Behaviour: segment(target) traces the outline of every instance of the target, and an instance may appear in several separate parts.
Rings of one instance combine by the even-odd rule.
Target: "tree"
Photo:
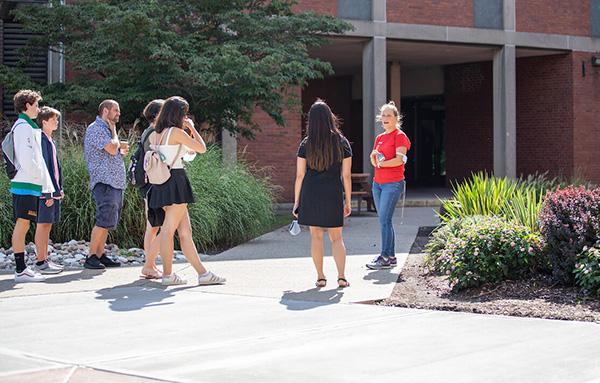
[[[330,16],[291,12],[296,0],[80,0],[68,5],[52,0],[50,7],[28,6],[15,11],[15,18],[38,37],[30,40],[30,49],[62,46],[66,60],[78,76],[64,84],[53,84],[42,88],[44,98],[54,105],[71,110],[94,111],[100,100],[112,97],[120,102],[123,122],[132,123],[148,101],[180,94],[190,102],[191,112],[198,121],[206,121],[217,130],[223,128],[250,138],[258,128],[251,119],[256,107],[261,108],[280,125],[284,124],[282,110],[299,101],[286,90],[305,85],[307,81],[332,72],[331,64],[308,56],[308,47],[321,45],[328,34],[339,34],[351,28],[349,24]],[[26,81],[18,69],[0,68],[0,78],[9,90],[17,90]]]

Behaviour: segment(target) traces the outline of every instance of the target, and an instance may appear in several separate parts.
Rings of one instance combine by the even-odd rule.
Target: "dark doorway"
[[[407,187],[444,187],[446,175],[445,168],[445,150],[444,146],[445,136],[445,113],[443,96],[428,96],[426,97],[409,97],[401,99],[401,112],[403,116],[403,129],[411,141],[411,149],[408,155],[408,161],[406,165],[406,173]]]
[[[363,136],[362,127],[362,100],[352,100],[352,76],[333,76],[322,79],[310,81],[307,86],[302,91],[302,106],[303,110],[302,123],[302,128],[303,136],[305,135],[306,121],[308,112],[312,104],[319,98],[325,101],[340,120],[340,127],[343,133],[349,141],[351,145],[353,153],[352,164],[352,172],[362,172],[362,140]]]

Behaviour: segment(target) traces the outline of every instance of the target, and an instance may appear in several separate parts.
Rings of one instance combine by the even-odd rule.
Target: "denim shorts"
[[[96,226],[107,229],[116,229],[119,222],[123,204],[123,200],[124,190],[115,188],[109,185],[101,183],[97,183],[94,187],[92,191],[96,206]]]
[[[37,223],[47,223],[52,224],[58,222],[60,217],[60,200],[54,199],[54,203],[51,207],[46,206],[46,199],[41,199],[40,197],[39,201],[38,214],[38,218]]]

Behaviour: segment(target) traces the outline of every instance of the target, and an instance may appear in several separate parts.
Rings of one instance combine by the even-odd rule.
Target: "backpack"
[[[5,170],[7,174],[8,178],[12,180],[17,174],[17,170],[15,165],[14,144],[14,129],[16,128],[16,124],[7,134],[2,142],[2,149],[4,161]]]
[[[176,155],[170,164],[166,164],[164,155],[159,152],[158,146],[163,145],[163,139],[166,135],[167,138],[166,143],[170,135],[171,127],[168,135],[164,130],[160,135],[156,134],[150,142],[150,149],[145,153],[144,160],[144,168],[149,183],[155,185],[161,185],[168,181],[171,175],[170,169],[180,156],[183,145],[180,145]]]
[[[144,168],[144,158],[145,154],[144,145],[153,130],[149,130],[146,134],[142,133],[136,150],[130,159],[130,162],[127,173],[127,178],[133,187],[141,188],[145,187],[149,183]]]

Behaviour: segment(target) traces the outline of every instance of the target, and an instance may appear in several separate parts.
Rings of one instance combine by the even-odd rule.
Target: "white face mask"
[[[299,225],[297,220],[293,220],[291,224],[290,225],[288,230],[291,235],[295,236],[299,234],[300,234],[301,230],[300,225]]]

